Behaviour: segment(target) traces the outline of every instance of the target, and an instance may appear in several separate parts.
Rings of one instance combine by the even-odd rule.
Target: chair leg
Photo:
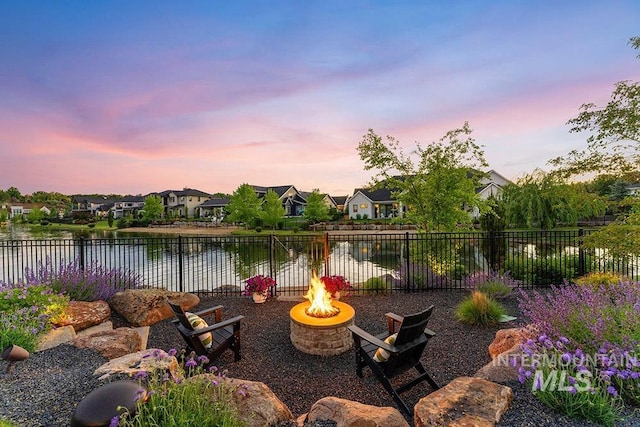
[[[240,360],[241,360],[240,349],[240,341],[239,337],[236,337],[236,339],[234,339],[233,346],[232,344],[234,355],[234,359],[236,362]]]
[[[363,376],[363,366],[365,363],[363,357],[361,353],[362,349],[358,348],[355,353],[356,359],[356,373],[358,377],[362,378]]]
[[[440,389],[440,387],[431,376],[427,372],[421,362],[417,362],[419,363],[415,365],[415,369],[421,374],[421,377],[424,377],[433,389],[436,390]]]

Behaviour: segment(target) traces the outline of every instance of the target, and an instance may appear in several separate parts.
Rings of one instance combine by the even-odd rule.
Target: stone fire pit
[[[316,355],[331,356],[343,353],[351,348],[353,340],[347,326],[353,325],[354,321],[355,310],[348,304],[335,300],[331,303],[341,311],[336,316],[320,318],[307,315],[305,311],[310,305],[310,301],[305,301],[294,306],[290,311],[290,322],[291,332],[290,337],[294,347],[305,353]]]

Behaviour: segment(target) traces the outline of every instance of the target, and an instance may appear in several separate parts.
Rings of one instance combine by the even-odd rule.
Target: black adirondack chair
[[[177,328],[179,332],[186,342],[188,351],[192,351],[199,355],[206,356],[211,362],[217,358],[226,350],[232,350],[234,353],[234,360],[237,361],[241,359],[240,350],[240,331],[241,321],[245,316],[236,316],[226,320],[222,320],[222,312],[223,306],[219,305],[194,313],[205,320],[209,326],[201,329],[194,329],[188,319],[186,314],[179,304],[176,304],[168,300],[168,303],[176,317],[172,322]],[[200,336],[207,333],[212,333],[212,345],[208,350],[201,341]],[[210,321],[207,317],[208,315],[214,321]]]
[[[359,377],[363,376],[363,367],[369,366],[375,376],[390,394],[401,410],[410,415],[412,411],[399,395],[401,393],[426,380],[434,390],[441,388],[427,372],[420,359],[430,338],[436,336],[434,332],[425,327],[435,307],[432,306],[421,312],[405,316],[400,316],[393,313],[386,313],[389,331],[375,336],[354,325],[349,327],[354,340],[356,356],[356,372]],[[392,378],[413,368],[419,373],[417,377],[396,387],[392,383]],[[382,362],[374,360],[374,355],[379,348],[388,351],[388,359]],[[397,331],[397,336],[393,344],[388,344],[384,340]]]

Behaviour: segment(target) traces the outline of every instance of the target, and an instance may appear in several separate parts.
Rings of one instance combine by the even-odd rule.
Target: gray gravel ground
[[[245,316],[242,326],[242,360],[236,363],[229,352],[215,363],[230,376],[266,383],[296,416],[306,413],[314,402],[329,395],[378,406],[394,406],[392,399],[367,369],[363,380],[356,376],[353,350],[333,358],[303,354],[291,345],[289,335],[289,309],[298,302],[270,300],[264,304],[254,304],[247,298],[203,297],[198,310],[217,304],[224,304],[226,316],[241,314]],[[0,375],[0,414],[25,426],[67,426],[78,402],[101,383],[91,373],[106,360],[94,352],[65,345],[34,355],[18,364],[11,375]],[[498,328],[517,326],[519,321],[491,328],[463,326],[454,320],[453,311],[458,302],[467,294],[463,292],[433,291],[426,293],[368,297],[349,297],[342,299],[356,309],[356,324],[371,332],[382,332],[386,326],[383,314],[390,311],[400,314],[416,312],[431,304],[437,307],[428,326],[438,334],[428,345],[422,360],[436,381],[442,385],[459,376],[470,376],[491,360],[487,350]],[[517,383],[507,384],[513,388],[515,397],[510,407],[498,426],[591,426],[595,424],[569,419],[554,412],[537,401],[525,387]],[[184,343],[171,323],[167,319],[151,327],[149,346],[166,350],[183,347]],[[431,391],[427,383],[423,383],[402,396],[412,405]],[[617,426],[640,426],[640,414],[625,414]],[[518,315],[516,300],[506,300],[510,314]],[[124,325],[123,320],[114,314],[114,326]],[[336,425],[328,420],[315,426],[322,427]],[[6,366],[1,361],[0,370]]]

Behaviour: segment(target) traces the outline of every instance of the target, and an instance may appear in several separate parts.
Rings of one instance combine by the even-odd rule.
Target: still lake
[[[267,235],[249,238],[229,236],[197,236],[181,237],[159,233],[136,233],[112,231],[85,231],[78,233],[52,229],[34,232],[27,227],[11,224],[0,229],[0,280],[17,282],[23,277],[25,268],[33,269],[50,258],[54,264],[67,263],[83,255],[85,264],[94,262],[106,268],[116,268],[129,271],[140,276],[144,286],[163,287],[172,290],[195,291],[242,287],[243,280],[255,274],[271,275],[277,279],[279,292],[288,294],[297,292],[307,287],[312,273],[344,275],[353,285],[362,284],[370,278],[393,274],[399,263],[402,241],[384,236],[352,239],[348,236],[331,241],[327,253],[318,256],[317,241],[308,236],[292,236],[271,238]],[[77,242],[83,237],[82,248]]]

